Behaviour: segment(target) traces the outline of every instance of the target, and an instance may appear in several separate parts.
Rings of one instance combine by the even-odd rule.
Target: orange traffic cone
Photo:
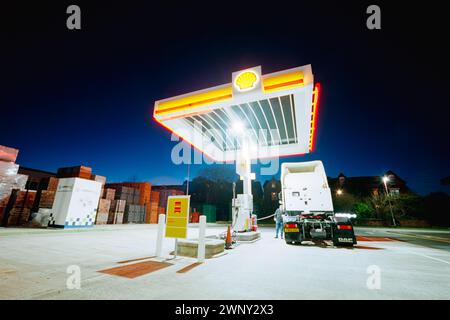
[[[232,244],[231,235],[230,225],[228,225],[227,233],[226,238],[225,245],[225,249],[230,249],[232,248]]]

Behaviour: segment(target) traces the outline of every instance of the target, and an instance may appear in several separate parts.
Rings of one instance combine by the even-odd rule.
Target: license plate
[[[299,228],[285,228],[285,232],[299,232]]]
[[[353,243],[353,238],[343,238],[339,237],[338,240],[338,242],[351,243]]]

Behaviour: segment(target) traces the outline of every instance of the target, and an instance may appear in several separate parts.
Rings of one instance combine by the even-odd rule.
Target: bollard
[[[199,230],[198,247],[198,256],[197,254],[198,262],[200,263],[204,262],[205,258],[205,240],[206,222],[206,218],[205,214],[200,216],[199,226]]]
[[[158,220],[158,227],[156,245],[156,257],[161,257],[162,251],[162,244],[164,232],[165,224],[165,216],[164,214],[160,214]]]

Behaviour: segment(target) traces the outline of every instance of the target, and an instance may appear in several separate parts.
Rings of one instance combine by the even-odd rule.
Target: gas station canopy
[[[168,129],[214,160],[223,161],[233,161],[237,159],[237,152],[243,148],[242,139],[236,137],[244,132],[250,146],[255,146],[258,152],[252,153],[251,158],[262,158],[304,154],[313,151],[316,119],[319,93],[319,84],[314,85],[311,65],[299,67],[269,74],[262,75],[260,66],[239,71],[232,74],[232,83],[222,85],[162,100],[156,101],[154,109],[154,119]]]

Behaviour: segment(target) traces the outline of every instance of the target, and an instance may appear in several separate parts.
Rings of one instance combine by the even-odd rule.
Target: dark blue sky
[[[250,3],[212,2],[208,5],[183,3],[153,4],[144,1],[110,2],[62,2],[4,7],[1,32],[4,45],[2,49],[1,122],[0,144],[20,148],[18,163],[24,166],[54,171],[59,167],[83,164],[92,167],[96,173],[107,176],[111,182],[134,178],[159,183],[181,182],[186,177],[186,166],[172,165],[170,134],[151,120],[154,100],[230,82],[232,71],[262,64],[263,74],[311,63],[315,77],[322,85],[316,152],[307,156],[288,158],[282,161],[323,160],[328,176],[337,176],[341,171],[348,176],[379,175],[390,169],[405,179],[413,190],[423,193],[443,189],[439,184],[440,179],[450,174],[448,115],[449,99],[448,36],[443,8],[438,6],[420,7],[406,2],[396,7],[378,2],[382,11],[382,30],[370,31],[365,27],[367,2],[296,1],[291,3]],[[66,6],[77,3],[82,9],[82,31],[66,30]],[[193,175],[202,167],[192,166]]]

